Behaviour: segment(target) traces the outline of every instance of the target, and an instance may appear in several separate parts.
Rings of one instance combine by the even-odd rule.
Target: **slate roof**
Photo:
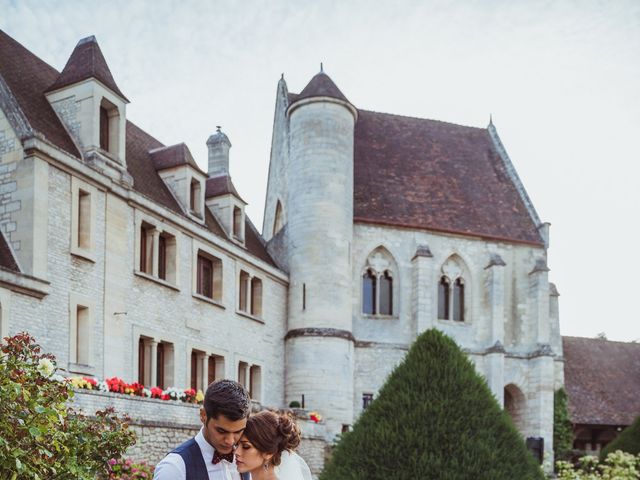
[[[450,123],[358,109],[358,116],[354,133],[354,221],[399,227],[414,228],[543,246],[543,241],[494,144],[488,129],[463,126]],[[299,100],[303,94],[288,93],[290,105]]]
[[[117,85],[114,79],[99,46],[95,37],[91,36],[80,40],[73,51],[61,73],[47,91],[53,91],[79,82],[93,77],[98,80],[128,102],[128,100],[120,90]]]
[[[19,273],[20,269],[15,258],[11,249],[6,240],[4,234],[0,233],[0,267],[14,272]]]
[[[199,172],[206,176],[206,173],[202,171],[193,158],[186,144],[181,143],[179,144],[155,149],[149,152],[151,160],[157,170],[161,170],[184,165],[188,165],[195,169]]]
[[[359,110],[354,139],[354,220],[358,221],[424,229],[541,245],[543,241],[521,197],[506,170],[487,129],[477,128],[430,120]]]
[[[80,42],[72,55],[76,55],[76,59],[67,61],[67,75],[62,75],[1,30],[0,31],[0,76],[6,83],[32,128],[55,146],[81,160],[82,156],[46,98],[44,93],[53,86],[60,87],[63,81],[74,83],[88,71],[92,71],[94,76],[121,95],[115,84],[109,85],[111,74],[95,40]],[[166,149],[178,156],[171,160],[171,152],[167,156],[155,155],[158,165],[154,165],[153,152],[166,146],[131,122],[126,121],[126,152],[127,168],[134,181],[134,190],[147,197],[152,201],[188,218],[167,186],[158,174],[157,167],[171,163],[185,151],[178,145]],[[262,242],[247,235],[245,245],[248,252],[257,257],[275,265]],[[215,218],[205,209],[205,225],[213,233],[223,238],[228,238]]]
[[[52,143],[64,151],[80,159],[80,153],[66,131],[61,122],[43,93],[54,83],[60,73],[33,54],[0,29],[0,75],[7,84],[22,111],[29,121],[32,128],[41,134]]]
[[[205,198],[209,198],[227,194],[232,194],[244,202],[237,191],[229,175],[220,175],[212,178],[208,178],[206,182],[205,194]]]
[[[346,102],[350,102],[348,100],[328,75],[323,72],[320,72],[314,76],[303,90],[296,96],[296,100],[300,100],[315,97],[329,97],[338,99]]]
[[[564,336],[563,343],[565,386],[569,399],[569,408],[571,419],[574,424],[626,426],[631,424],[640,413],[640,343],[627,343],[588,338]]]

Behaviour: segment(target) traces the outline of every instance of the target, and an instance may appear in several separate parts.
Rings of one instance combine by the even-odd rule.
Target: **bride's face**
[[[238,471],[241,473],[252,471],[259,468],[262,468],[265,462],[269,461],[272,456],[271,454],[266,454],[256,449],[247,438],[243,436],[240,440],[238,445],[235,451],[236,463]]]

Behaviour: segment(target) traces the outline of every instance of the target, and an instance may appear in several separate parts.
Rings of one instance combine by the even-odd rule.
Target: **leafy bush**
[[[112,409],[96,412],[95,417],[88,417],[76,411],[67,405],[74,393],[71,384],[55,374],[56,364],[53,355],[44,354],[31,336],[25,332],[12,337],[5,338],[6,344],[2,346],[0,358],[0,478],[13,480],[17,478],[48,479],[93,479],[98,475],[108,473],[108,461],[112,458],[119,458],[126,449],[135,443],[135,433],[128,428],[127,418],[118,417]]]
[[[640,415],[632,424],[622,431],[622,433],[602,450],[600,458],[602,459],[612,452],[618,450],[636,455],[640,454]]]
[[[554,428],[553,441],[555,461],[565,460],[569,460],[572,454],[573,438],[573,429],[568,410],[568,398],[565,390],[561,388],[554,393]]]
[[[636,456],[618,450],[608,455],[604,461],[599,462],[596,456],[586,456],[581,458],[577,466],[572,465],[569,461],[560,461],[556,463],[557,480],[637,480],[640,476],[640,456]]]
[[[363,413],[350,432],[343,434],[320,478],[324,480],[454,479],[521,480],[542,480],[544,475],[508,416],[497,403],[483,378],[476,373],[472,363],[450,338],[436,330],[429,330],[419,336],[401,365],[397,367],[380,391],[379,395]]]
[[[122,460],[111,459],[109,462],[109,473],[108,480],[129,480],[152,479],[154,468],[144,462],[139,463],[135,463],[130,459]]]

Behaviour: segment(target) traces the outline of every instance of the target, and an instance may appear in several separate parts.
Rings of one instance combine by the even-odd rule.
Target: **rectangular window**
[[[197,293],[209,298],[213,298],[213,264],[212,260],[200,254],[199,253],[197,261],[198,274],[197,275]]]
[[[248,312],[249,290],[249,275],[246,271],[241,271],[239,279],[239,310],[243,312]]]
[[[78,193],[78,220],[77,243],[79,248],[88,249],[91,247],[91,198],[90,193],[80,189]]]
[[[161,279],[166,280],[167,276],[167,238],[163,235],[159,235],[158,252],[158,277]]]
[[[236,206],[233,211],[233,236],[238,240],[242,240],[242,212],[240,208]]]
[[[76,363],[82,365],[90,365],[90,360],[89,356],[91,339],[89,310],[88,307],[78,305],[76,308]]]
[[[145,273],[152,274],[152,269],[151,267],[153,258],[153,227],[142,222],[140,230],[140,271]]]
[[[363,410],[368,408],[373,400],[374,395],[370,393],[363,393],[362,397],[363,405]]]
[[[217,380],[223,379],[225,375],[225,364],[224,357],[217,355],[210,355],[208,359],[208,382],[209,384]]]
[[[146,348],[145,341],[141,336],[138,343],[138,383],[145,385],[146,367],[145,369],[146,361]]]
[[[262,281],[258,278],[255,277],[251,279],[251,313],[253,316],[260,317],[262,316]]]
[[[249,370],[249,388],[250,398],[257,401],[261,401],[261,370],[260,366],[252,365]]]
[[[165,375],[165,344],[160,342],[157,346],[156,357],[156,378],[155,385],[163,389],[165,388],[165,381],[164,383]]]
[[[238,367],[238,379],[237,381],[246,388],[248,387],[249,366],[246,362],[240,361]]]
[[[191,383],[190,385],[192,389],[197,390],[198,388],[198,380],[200,373],[198,357],[198,352],[192,349],[191,358]]]
[[[100,147],[102,150],[109,151],[109,118],[108,111],[105,107],[101,106],[100,109]]]

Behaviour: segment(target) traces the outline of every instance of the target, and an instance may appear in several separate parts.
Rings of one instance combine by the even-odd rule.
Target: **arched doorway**
[[[504,387],[504,408],[511,417],[514,424],[520,433],[524,435],[525,427],[525,422],[524,415],[526,404],[526,399],[520,388],[513,384],[510,384]]]

